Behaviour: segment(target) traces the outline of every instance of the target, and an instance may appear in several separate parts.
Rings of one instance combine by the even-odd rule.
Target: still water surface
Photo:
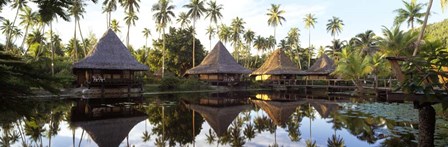
[[[111,147],[118,146],[260,146],[306,146],[306,142],[315,142],[317,146],[326,146],[332,143],[336,144],[343,142],[345,146],[416,146],[416,137],[418,132],[417,113],[410,102],[390,103],[352,98],[305,96],[292,93],[200,93],[176,95],[151,95],[138,98],[132,98],[108,100],[74,100],[13,102],[2,105],[10,111],[2,111],[0,117],[2,141],[3,145],[20,146],[53,146],[57,147],[84,146],[90,147],[99,146]],[[445,140],[436,135],[436,143]],[[15,102],[22,105],[12,106]]]

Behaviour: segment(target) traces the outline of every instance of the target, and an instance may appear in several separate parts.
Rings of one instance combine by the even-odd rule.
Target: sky
[[[335,16],[343,20],[344,26],[342,32],[336,38],[338,39],[347,40],[367,30],[373,30],[376,34],[381,36],[381,30],[383,26],[390,27],[393,25],[393,20],[396,15],[393,11],[404,6],[402,0],[217,0],[217,3],[223,5],[222,13],[223,17],[218,23],[230,25],[232,19],[239,17],[245,21],[245,30],[249,29],[262,36],[267,37],[274,34],[274,29],[267,24],[268,17],[266,14],[271,4],[281,4],[280,9],[285,11],[284,17],[287,19],[282,25],[277,27],[277,31],[276,38],[277,42],[286,37],[288,31],[293,27],[299,28],[300,32],[300,44],[304,47],[308,47],[308,30],[304,28],[304,24],[303,19],[305,14],[312,13],[317,17],[317,23],[314,29],[311,29],[311,44],[316,47],[329,45],[333,37],[326,30],[326,25],[329,19]],[[142,33],[143,28],[149,28],[153,36],[149,37],[156,40],[159,36],[155,29],[155,22],[153,18],[152,6],[158,0],[141,0],[138,15],[139,19],[136,23],[136,26],[131,26],[130,33],[130,44],[135,48],[139,48],[145,45],[145,38]],[[83,36],[87,36],[92,33],[99,39],[106,31],[106,14],[102,14],[102,4],[103,0],[99,0],[97,4],[87,1],[86,13],[81,21],[81,25]],[[65,44],[73,36],[74,26],[74,22],[66,22],[59,18],[53,25],[54,31],[59,34]],[[196,23],[197,36],[207,51],[209,49],[209,41],[206,33],[206,29],[209,25],[210,21],[203,15],[200,20]],[[118,8],[112,15],[112,19],[116,19],[119,21],[121,33],[117,34],[124,43],[126,37],[127,27],[123,19],[125,16],[123,8]],[[448,18],[448,12],[442,12],[439,0],[435,0],[432,9],[433,13],[429,19],[429,23],[438,22]],[[172,4],[176,6],[174,11],[176,16],[181,12],[188,12],[187,8],[182,7],[191,0],[172,0]],[[0,16],[13,20],[16,12],[8,7],[3,8]],[[180,25],[174,20],[170,26],[180,27]],[[232,46],[228,42],[226,46],[229,51],[233,51]],[[212,47],[219,40],[215,37],[212,41]],[[0,41],[4,42],[6,36],[2,35]],[[420,3],[425,3],[428,1],[420,0],[416,1]],[[16,44],[21,44],[21,39],[17,40]],[[405,23],[401,28],[408,29]],[[151,38],[148,42],[151,47]]]

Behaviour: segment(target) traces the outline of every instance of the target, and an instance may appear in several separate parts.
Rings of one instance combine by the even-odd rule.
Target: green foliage
[[[431,24],[430,24],[427,26],[425,32],[426,30],[425,36],[426,34],[426,40],[433,41],[435,41],[448,42],[448,19],[445,20],[437,23]],[[420,28],[417,28],[417,30],[420,30]],[[446,48],[446,43],[445,46]]]
[[[182,76],[186,71],[192,67],[192,43],[191,38],[193,38],[191,30],[171,28],[168,34],[167,32],[165,39],[166,39],[166,46],[165,67],[168,72],[174,73],[178,76]],[[153,51],[149,53],[156,53],[156,55],[150,55],[151,65],[150,64],[151,69],[160,69],[162,64],[162,53],[161,48],[162,40],[161,39],[154,41],[154,46],[161,50],[157,51]],[[195,48],[196,48],[195,53],[195,62],[200,63],[203,59],[205,57],[205,53],[204,48],[199,40],[200,39],[196,39]]]
[[[200,87],[204,87],[205,88],[203,83],[197,79],[193,78],[187,78],[189,79],[182,80],[182,82],[180,86],[180,89],[185,90],[198,90],[203,89]]]
[[[161,81],[160,86],[159,84],[159,89],[164,90],[172,90],[177,89],[181,81],[179,78],[172,76],[165,76]]]
[[[351,52],[347,50],[350,50],[350,47],[348,47],[343,49],[340,55],[340,59],[337,64],[338,65],[336,69],[332,74],[343,78],[344,79],[353,80],[357,80],[367,75],[373,71],[373,67],[371,65],[371,57],[369,56],[364,57],[360,55],[362,53]]]
[[[379,42],[380,49],[387,55],[390,56],[402,56],[411,55],[414,48],[413,49],[413,44],[417,39],[418,32],[414,31],[404,32],[405,31],[399,29],[399,27],[395,27],[391,29],[384,27],[383,28],[383,36],[384,36]]]

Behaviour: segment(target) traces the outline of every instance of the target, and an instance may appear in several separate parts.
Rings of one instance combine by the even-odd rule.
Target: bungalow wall
[[[241,75],[239,74],[200,74],[199,76],[199,80],[208,81],[240,81],[240,79]]]
[[[256,81],[259,81],[274,80],[288,79],[287,80],[293,79],[297,79],[296,76],[297,75],[257,75],[255,78]]]
[[[79,70],[75,70],[74,73],[77,78],[76,79],[76,84],[80,86],[82,86],[86,83],[89,82],[93,82],[93,76],[95,76],[99,78],[104,79],[104,81],[113,80],[131,80],[135,79],[134,75],[134,71],[126,70],[102,70],[84,69],[77,69]]]

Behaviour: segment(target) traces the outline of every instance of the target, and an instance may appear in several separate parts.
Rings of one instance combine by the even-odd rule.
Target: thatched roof
[[[236,62],[235,60],[228,51],[223,44],[219,41],[206,57],[204,59],[201,63],[201,64],[193,68],[186,71],[186,74],[215,74],[222,73],[241,74],[250,74],[251,72],[249,69],[245,68]]]
[[[117,70],[134,70],[143,71],[148,70],[147,66],[140,63],[134,58],[126,47],[117,36],[110,28],[98,42],[94,48],[92,52],[83,59],[73,64],[73,69],[96,69]]]
[[[255,100],[251,99],[252,102],[259,107],[268,114],[269,118],[273,121],[275,125],[282,125],[286,123],[288,121],[290,116],[295,112],[296,108],[300,106],[301,105],[307,103],[304,101],[282,102],[278,101],[271,101]]]
[[[297,67],[284,52],[282,49],[277,49],[272,53],[262,66],[253,72],[252,71],[252,75],[271,75],[290,74],[298,74],[301,72],[300,71]]]
[[[335,67],[334,61],[325,54],[322,54],[322,56],[316,60],[316,62],[303,74],[312,75],[316,75],[314,74],[321,75],[327,75],[331,73],[335,70],[336,66]]]
[[[191,104],[187,104],[186,107],[197,112],[201,114],[201,116],[205,119],[212,129],[216,132],[217,136],[222,136],[226,133],[229,126],[233,121],[239,114],[241,111],[246,110],[250,108],[250,105],[239,105],[235,106],[217,107],[201,105]]]
[[[314,108],[319,114],[321,117],[322,118],[328,118],[331,112],[337,111],[339,109],[339,105],[335,103],[316,102],[311,102],[311,104]]]
[[[88,121],[76,122],[75,125],[80,127],[84,129],[89,135],[96,144],[100,147],[118,147],[122,141],[126,138],[135,125],[144,120],[146,120],[146,116],[139,116],[137,117],[119,118],[99,120]]]

